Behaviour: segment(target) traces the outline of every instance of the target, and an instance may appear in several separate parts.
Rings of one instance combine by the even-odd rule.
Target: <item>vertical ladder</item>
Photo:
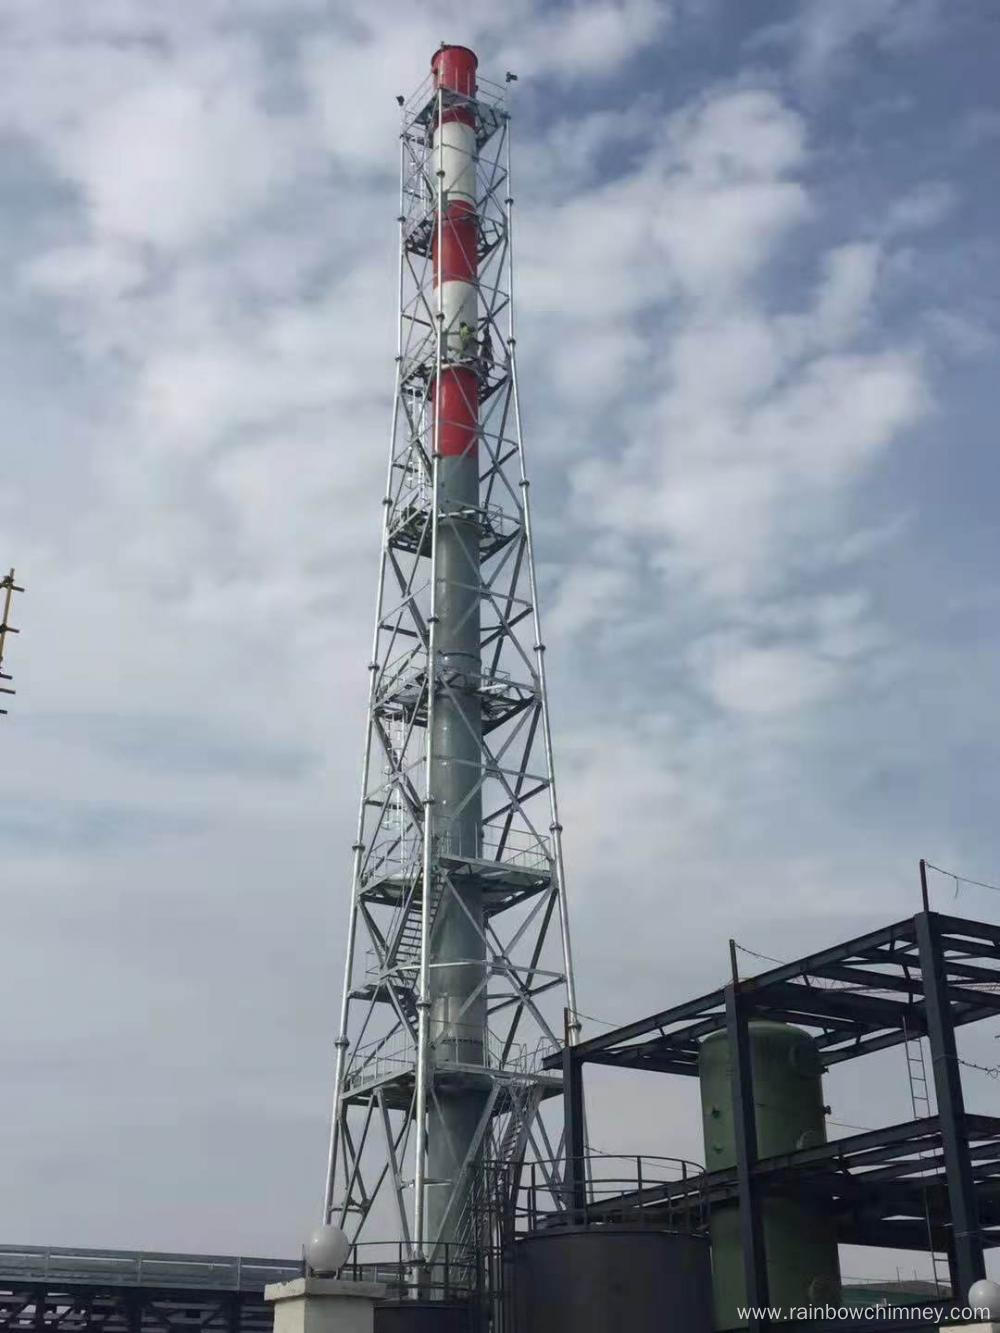
[[[925,1064],[922,1038],[918,1036],[911,1036],[905,1028],[906,1038],[904,1045],[907,1067],[913,1119],[918,1120],[930,1117],[932,1113],[932,1105]]]
[[[933,1111],[930,1087],[927,1075],[923,1039],[919,1034],[911,1035],[904,1022],[904,1047],[913,1116],[915,1121],[931,1117]],[[932,1227],[928,1184],[929,1168],[919,1172],[923,1182],[923,1197],[924,1211],[935,1292],[939,1296],[950,1287],[950,1273],[947,1261],[935,1248]],[[926,1150],[919,1155],[921,1160],[934,1155],[931,1150]]]

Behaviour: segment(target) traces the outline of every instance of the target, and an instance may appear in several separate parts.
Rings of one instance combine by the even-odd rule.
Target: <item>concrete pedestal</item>
[[[382,1284],[309,1277],[265,1286],[265,1300],[274,1304],[274,1333],[374,1333],[374,1311],[376,1303],[385,1297],[386,1289]]]

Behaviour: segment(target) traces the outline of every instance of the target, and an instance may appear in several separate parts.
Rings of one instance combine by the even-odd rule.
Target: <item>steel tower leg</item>
[[[514,357],[508,115],[503,91],[478,79],[476,55],[462,47],[441,46],[427,83],[402,108],[400,333],[359,822],[356,842],[324,1217],[380,1239],[395,1231],[429,1282],[440,1268],[474,1278],[475,1264],[454,1254],[476,1249],[491,1223],[483,1214],[487,1160],[506,1166],[537,1149],[533,1123],[541,1101],[560,1093],[560,1079],[540,1065],[560,1044],[561,1012],[568,1007],[571,1040],[577,1031],[559,823]]]

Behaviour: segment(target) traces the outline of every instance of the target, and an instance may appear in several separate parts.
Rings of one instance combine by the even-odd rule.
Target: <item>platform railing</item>
[[[499,824],[488,824],[470,834],[459,820],[452,826],[442,819],[439,823],[438,848],[442,856],[490,864],[495,863],[522,871],[545,873],[551,867],[551,850],[548,838],[520,828],[505,829]],[[422,839],[418,830],[408,827],[402,831],[387,828],[372,848],[368,860],[367,879],[387,877],[405,879],[415,878],[421,865]]]
[[[16,1281],[49,1285],[61,1282],[104,1286],[182,1288],[189,1290],[262,1290],[266,1284],[290,1280],[302,1274],[302,1261],[252,1257],[156,1252],[106,1250],[66,1247],[40,1247],[5,1245],[0,1247],[0,1285]]]
[[[705,1170],[701,1164],[681,1158],[647,1155],[616,1155],[591,1152],[582,1159],[582,1170],[586,1183],[583,1203],[574,1199],[563,1179],[564,1163],[561,1159],[525,1162],[515,1177],[506,1182],[510,1206],[509,1223],[516,1232],[607,1223],[663,1228],[694,1234],[702,1232],[708,1225],[708,1205],[701,1186]],[[650,1211],[650,1190],[655,1192],[655,1213]]]
[[[342,1279],[385,1284],[388,1299],[416,1298],[437,1301],[464,1301],[483,1297],[484,1254],[465,1245],[444,1242],[439,1248],[433,1264],[416,1265],[403,1241],[387,1242],[356,1242],[340,1275]]]
[[[451,1025],[448,1037],[432,1035],[431,1050],[435,1063],[468,1063],[464,1049],[478,1045],[482,1050],[486,1067],[512,1075],[531,1076],[541,1072],[544,1062],[557,1048],[545,1038],[540,1038],[534,1046],[515,1042],[508,1047],[504,1040],[492,1032],[487,1032],[485,1046],[483,1042],[483,1029],[475,1025]],[[347,1075],[349,1085],[353,1091],[410,1071],[415,1067],[416,1050],[412,1035],[403,1028],[389,1037],[377,1039],[358,1049]]]

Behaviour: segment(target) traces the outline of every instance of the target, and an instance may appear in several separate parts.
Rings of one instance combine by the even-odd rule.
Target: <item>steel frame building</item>
[[[541,1058],[563,1045],[565,1013],[575,1013],[571,954],[517,378],[514,326],[510,136],[504,89],[477,79],[475,55],[464,48],[441,46],[427,82],[402,106],[399,271],[399,335],[365,741],[324,1211],[356,1240],[380,1197],[389,1201],[377,1224],[398,1231],[415,1266],[437,1263],[445,1245],[481,1250],[479,1205],[484,1163],[559,1157],[538,1112],[542,1101],[561,1092],[560,1074],[541,1068]]]
[[[592,1221],[625,1216],[671,1220],[738,1200],[748,1305],[768,1306],[761,1200],[770,1193],[808,1192],[836,1215],[840,1243],[937,1250],[947,1254],[953,1293],[962,1305],[972,1283],[984,1275],[983,1249],[1000,1246],[1000,1118],[966,1113],[955,1033],[960,1026],[1000,1015],[1000,927],[928,911],[915,916],[750,978],[735,977],[729,985],[565,1049],[562,1055],[566,1125],[565,1177],[574,1215]],[[697,1077],[699,1041],[720,1028],[728,1031],[733,1057],[732,1089],[737,1155],[736,1167],[681,1181],[642,1187],[614,1198],[589,1199],[583,1119],[583,1069],[588,1063]],[[758,1160],[748,1023],[757,1017],[795,1024],[813,1032],[826,1067],[921,1038],[929,1044],[938,1113],[770,1159]]]

